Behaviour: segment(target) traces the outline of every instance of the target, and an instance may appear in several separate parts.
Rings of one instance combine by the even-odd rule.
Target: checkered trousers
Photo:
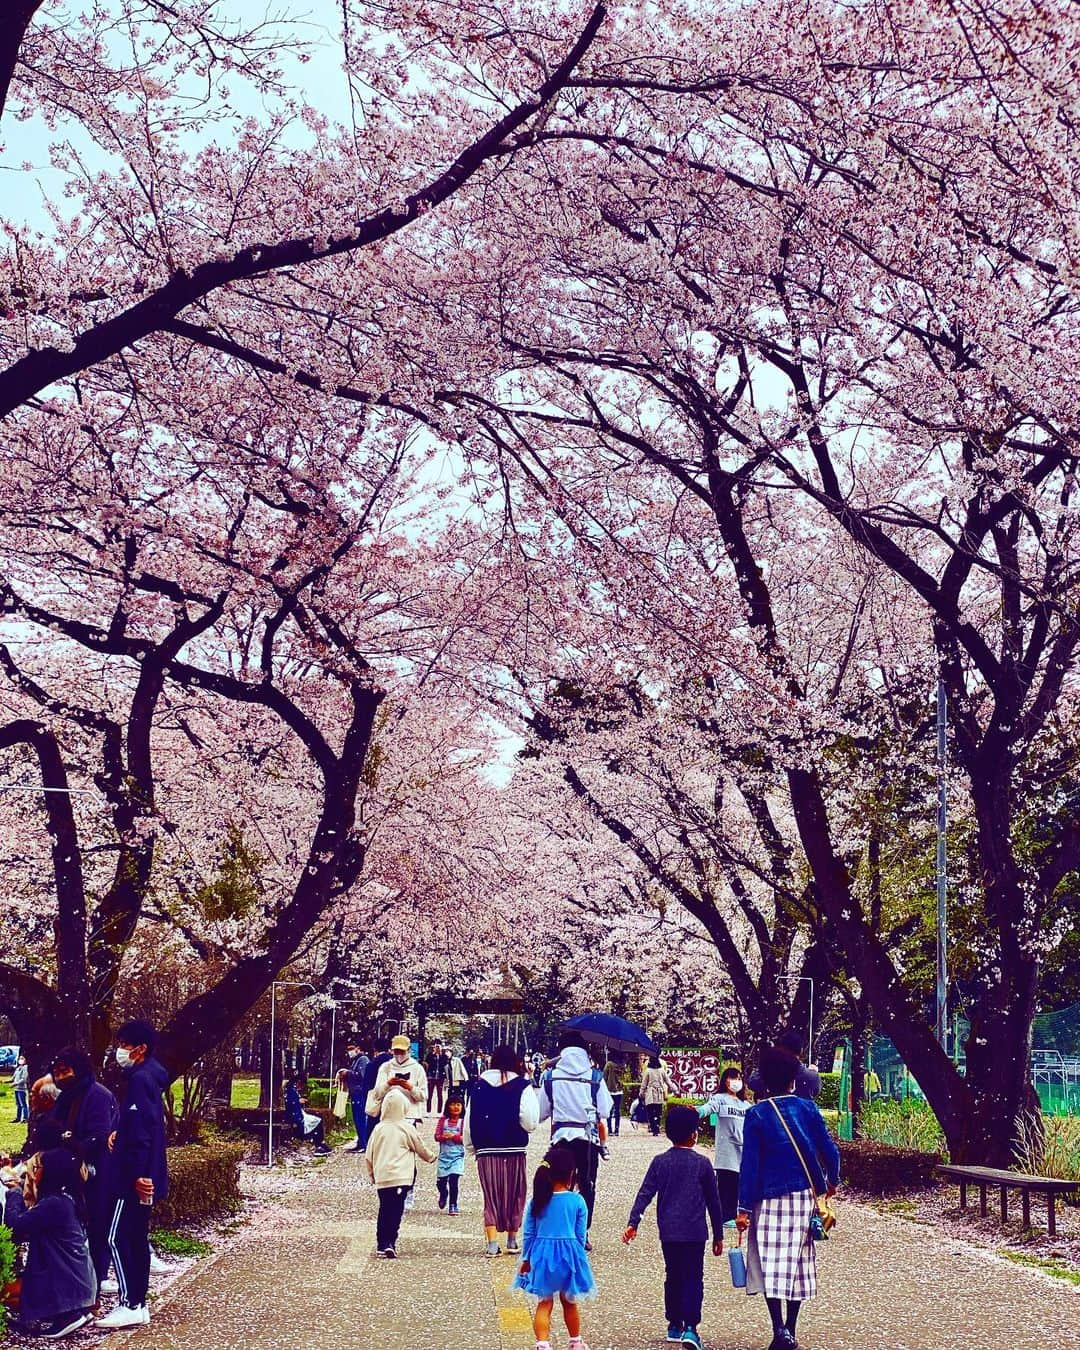
[[[816,1260],[815,1245],[809,1234],[809,1226],[814,1207],[814,1198],[810,1189],[763,1200],[754,1209],[748,1236],[746,1294],[763,1294],[767,1297],[798,1300],[810,1299],[816,1295]]]

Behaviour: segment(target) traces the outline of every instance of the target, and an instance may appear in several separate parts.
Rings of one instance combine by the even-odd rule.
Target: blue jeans
[[[15,1123],[29,1122],[28,1097],[28,1089],[15,1089],[14,1093],[16,1112]]]
[[[353,1118],[353,1122],[357,1132],[358,1148],[365,1148],[373,1119],[367,1116],[365,1109],[366,1098],[360,1097],[351,1097],[350,1102]]]

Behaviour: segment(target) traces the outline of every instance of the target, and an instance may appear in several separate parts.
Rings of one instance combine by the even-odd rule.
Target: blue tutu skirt
[[[593,1296],[597,1292],[587,1254],[579,1241],[571,1237],[539,1237],[533,1243],[529,1253],[530,1271],[515,1277],[513,1286],[537,1298],[544,1299],[561,1293],[572,1301]]]

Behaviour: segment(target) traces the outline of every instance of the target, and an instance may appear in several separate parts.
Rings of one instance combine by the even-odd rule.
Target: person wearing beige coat
[[[393,1087],[384,1097],[380,1119],[370,1136],[365,1157],[366,1168],[377,1189],[379,1204],[376,1232],[376,1246],[379,1254],[390,1259],[396,1256],[396,1244],[407,1197],[415,1183],[417,1157],[432,1164],[438,1156],[435,1148],[427,1142],[408,1118],[412,1104],[404,1091]]]
[[[668,1097],[677,1094],[677,1087],[669,1072],[656,1055],[650,1057],[647,1067],[642,1075],[639,1096],[645,1108],[651,1133],[657,1137],[660,1132],[660,1123],[664,1104]]]

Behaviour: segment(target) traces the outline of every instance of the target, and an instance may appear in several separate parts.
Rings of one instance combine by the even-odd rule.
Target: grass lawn
[[[233,1077],[231,1087],[231,1106],[238,1108],[253,1109],[257,1108],[259,1103],[260,1081],[258,1076],[237,1076]]]
[[[10,1077],[0,1078],[0,1153],[11,1153],[21,1148],[26,1139],[26,1125],[14,1125],[15,1107]]]

